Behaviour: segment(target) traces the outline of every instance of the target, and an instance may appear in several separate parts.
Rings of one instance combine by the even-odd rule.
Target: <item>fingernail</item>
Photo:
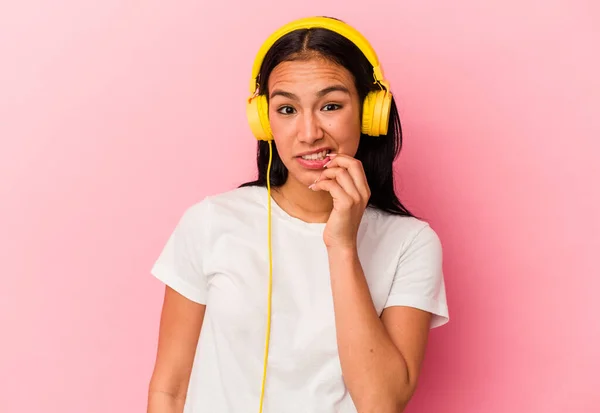
[[[311,184],[308,188],[312,190],[314,190],[314,188],[315,184]]]
[[[338,155],[334,153],[330,153],[326,156],[330,157],[334,157]]]
[[[323,167],[326,168],[331,162],[331,160],[327,162]]]

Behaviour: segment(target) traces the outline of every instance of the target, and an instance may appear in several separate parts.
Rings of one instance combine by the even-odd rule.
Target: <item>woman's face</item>
[[[361,129],[360,115],[361,109],[358,95],[352,75],[344,68],[322,58],[315,58],[310,60],[281,62],[272,72],[268,80],[269,100],[269,120],[279,156],[289,172],[289,177],[308,187],[318,178],[327,160],[326,154],[330,152],[355,156],[358,147]]]

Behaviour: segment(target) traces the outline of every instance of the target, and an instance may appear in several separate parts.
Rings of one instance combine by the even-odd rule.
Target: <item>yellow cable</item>
[[[268,140],[269,148],[269,160],[266,179],[267,183],[268,201],[268,241],[269,263],[269,272],[268,295],[267,320],[265,346],[264,360],[263,375],[261,389],[260,406],[259,413],[262,413],[263,409],[264,398],[266,377],[268,360],[269,346],[270,337],[271,317],[272,280],[273,267],[272,264],[271,225],[271,197],[270,174],[272,159],[272,144],[271,140]]]

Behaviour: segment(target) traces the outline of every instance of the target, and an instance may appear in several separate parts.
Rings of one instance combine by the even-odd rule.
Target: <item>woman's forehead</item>
[[[311,85],[316,88],[324,88],[336,85],[344,86],[348,89],[353,88],[353,77],[347,69],[328,60],[322,59],[299,60],[287,61],[283,62],[273,69],[269,77],[269,89],[276,87],[292,87],[301,85],[306,86]]]

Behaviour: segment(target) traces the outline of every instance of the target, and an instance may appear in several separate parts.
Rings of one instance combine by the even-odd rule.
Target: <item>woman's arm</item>
[[[148,413],[182,413],[184,408],[188,385],[196,349],[205,313],[205,306],[191,301],[167,286],[165,292],[160,322],[157,355],[153,373],[149,384],[148,403]]]
[[[402,413],[415,391],[428,337],[431,313],[408,307],[397,307],[385,309],[381,319],[377,315],[356,250],[329,248],[330,273],[334,304],[339,355],[345,382],[359,413]]]
[[[338,349],[344,380],[359,413],[402,413],[415,390],[428,337],[431,315],[427,312],[405,306],[398,306],[385,309],[380,319],[376,312],[359,258],[357,248],[357,235],[361,220],[371,194],[362,164],[359,160],[346,155],[328,155],[332,158],[318,180],[309,187],[315,191],[328,191],[333,199],[333,209],[327,222],[323,236],[328,252],[335,316]]]

